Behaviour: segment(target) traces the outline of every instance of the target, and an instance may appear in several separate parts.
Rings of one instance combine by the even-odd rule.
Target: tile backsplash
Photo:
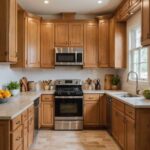
[[[0,87],[2,87],[2,85],[6,84],[12,80],[14,81],[18,81],[24,76],[28,78],[28,80],[33,81],[47,80],[66,79],[77,79],[86,80],[87,78],[96,79],[101,79],[101,84],[103,89],[105,73],[106,74],[115,74],[118,72],[114,69],[84,69],[80,67],[68,67],[70,66],[64,67],[57,67],[54,69],[34,69],[36,68],[28,69],[15,69],[10,68],[10,65],[6,64],[1,64],[0,67]]]

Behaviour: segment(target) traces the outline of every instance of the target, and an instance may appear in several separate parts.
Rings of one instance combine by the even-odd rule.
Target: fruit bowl
[[[9,98],[3,98],[5,99],[0,99],[0,104],[3,104],[8,102]]]
[[[148,89],[146,90],[144,90],[143,94],[146,99],[150,99],[150,90]]]

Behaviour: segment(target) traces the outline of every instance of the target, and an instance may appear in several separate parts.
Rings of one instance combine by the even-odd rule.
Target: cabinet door
[[[100,20],[99,23],[99,67],[109,67],[109,20]]]
[[[27,67],[40,67],[40,20],[35,18],[32,18],[28,17],[27,22]]]
[[[126,133],[125,137],[126,145],[126,150],[135,150],[135,121],[132,119],[128,117],[126,117]]]
[[[70,23],[69,26],[69,46],[73,46],[74,48],[74,46],[78,47],[82,47],[83,45],[83,31],[84,33],[83,28],[83,24],[81,23]]]
[[[54,106],[53,102],[42,102],[41,107],[41,126],[44,127],[52,127],[54,123],[53,124],[54,116]]]
[[[104,96],[100,96],[100,125],[107,127],[107,98],[105,94]]]
[[[112,134],[114,138],[118,141],[118,119],[117,121],[118,113],[117,111],[113,106],[112,111]]]
[[[16,0],[10,0],[10,7],[9,16],[10,14],[9,20],[10,18],[9,22],[10,20],[9,25],[9,61],[12,62],[17,62],[17,4]]]
[[[23,150],[28,150],[28,121],[26,121],[23,126]]]
[[[100,117],[99,112],[99,100],[94,101],[94,100],[89,101],[83,100],[85,101],[84,104],[84,125],[87,126],[98,126],[99,124],[99,117],[100,119],[99,115]]]
[[[28,132],[28,146],[29,148],[32,144],[34,139],[34,117],[32,117],[29,119]]]
[[[55,57],[54,50],[54,24],[52,23],[42,23],[41,26],[41,67],[44,68],[53,68],[54,66],[54,55]]]
[[[69,24],[67,23],[56,23],[55,26],[55,46],[69,46]]]
[[[98,34],[97,29],[98,31],[98,27],[97,23],[88,23],[84,25],[84,67],[89,68],[97,68],[98,66]]]
[[[118,122],[117,126],[118,134],[118,141],[120,145],[124,150],[125,146],[125,118],[124,114],[119,111],[118,110],[117,122]]]
[[[148,0],[142,0],[142,44],[143,46],[150,45],[150,1]]]

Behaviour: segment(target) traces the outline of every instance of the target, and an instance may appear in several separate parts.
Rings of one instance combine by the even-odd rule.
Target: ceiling
[[[64,12],[75,12],[79,14],[97,14],[111,12],[116,9],[116,7],[120,4],[122,0],[103,0],[103,3],[99,4],[96,2],[99,0],[49,0],[49,2],[48,4],[44,4],[43,0],[18,0],[18,2],[24,9],[28,11],[36,14],[43,15],[56,14]]]

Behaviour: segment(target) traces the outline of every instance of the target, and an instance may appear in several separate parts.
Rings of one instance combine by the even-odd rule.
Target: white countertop
[[[48,91],[30,92],[22,93],[19,95],[15,97],[10,98],[9,102],[0,105],[0,119],[3,120],[7,120],[15,118],[16,116],[20,114],[32,105],[33,105],[35,99],[36,99],[42,95],[40,94],[54,94],[55,91],[53,89],[52,91]],[[131,98],[127,98],[119,97],[118,94],[126,93],[128,92],[123,91],[119,91],[101,90],[83,90],[84,93],[91,93],[106,94],[124,103],[134,107],[137,108],[150,108],[150,100],[147,100],[143,97]]]

